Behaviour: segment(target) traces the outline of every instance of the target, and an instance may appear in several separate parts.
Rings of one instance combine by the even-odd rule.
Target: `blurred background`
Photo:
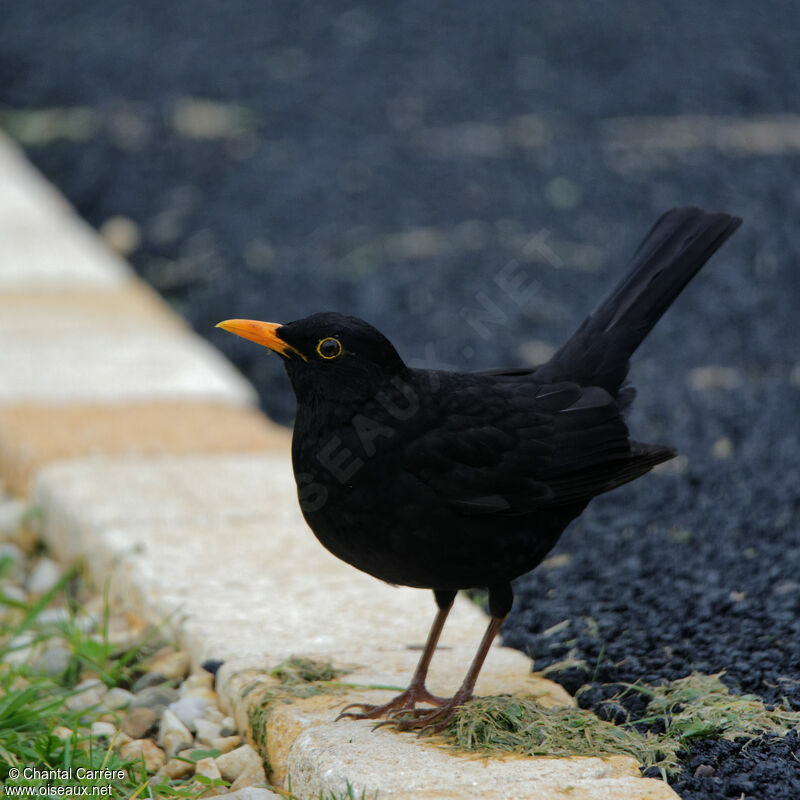
[[[725,668],[732,684],[773,698],[800,693],[781,681],[800,666],[800,522],[797,413],[800,406],[798,223],[800,216],[800,5],[784,0],[685,3],[680,0],[504,0],[500,3],[408,0],[353,5],[327,1],[10,0],[0,17],[0,124],[87,219],[199,332],[225,351],[259,388],[265,410],[287,424],[295,407],[279,358],[212,328],[219,320],[238,316],[285,322],[322,309],[357,314],[381,328],[411,364],[475,369],[543,361],[621,275],[627,258],[658,216],[672,206],[690,204],[743,215],[745,224],[680,298],[638,353],[631,377],[640,390],[630,421],[635,438],[672,444],[683,454],[668,470],[598,500],[559,545],[558,560],[519,583],[517,607],[505,630],[506,640],[535,654],[538,669],[571,658],[591,666],[570,681],[650,678]]]
[[[798,287],[790,268],[800,194],[800,90],[800,7],[790,2],[685,3],[678,0],[482,3],[402,1],[356,5],[310,0],[156,2],[152,0],[11,0],[0,19],[0,123],[75,205],[198,330],[225,350],[260,388],[266,410],[285,423],[294,410],[279,360],[213,329],[214,322],[234,316],[286,321],[323,309],[355,313],[380,327],[408,358],[468,369],[538,361],[572,329],[622,271],[625,259],[658,215],[673,205],[691,204],[743,214],[748,224],[680,304],[694,326],[702,319],[702,348],[675,341],[679,364],[713,360],[744,367],[792,357],[775,349],[788,344]],[[497,298],[496,274],[512,260],[522,265],[531,291],[523,304]],[[501,322],[489,338],[478,335],[460,311],[489,307]],[[681,317],[670,314],[653,337],[663,345],[679,334]],[[780,302],[786,303],[782,336],[774,336]],[[757,325],[768,314],[770,334]]]

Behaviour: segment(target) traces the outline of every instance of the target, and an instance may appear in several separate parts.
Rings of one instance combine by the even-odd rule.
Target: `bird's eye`
[[[334,359],[341,355],[342,349],[341,343],[335,338],[330,337],[321,340],[317,346],[317,353],[324,359],[329,360]]]

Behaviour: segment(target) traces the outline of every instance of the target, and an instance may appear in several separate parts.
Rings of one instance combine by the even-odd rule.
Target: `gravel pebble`
[[[195,730],[195,719],[203,717],[210,705],[205,698],[197,697],[182,697],[169,705],[169,711],[173,714],[190,730]]]
[[[231,785],[229,788],[235,792],[246,788],[266,784],[266,776],[262,765],[260,764],[257,766],[253,766],[243,771]]]
[[[21,549],[15,542],[3,541],[0,544],[0,559],[4,560],[8,560],[16,566],[20,567],[24,565],[26,561],[25,555]]]
[[[114,748],[118,751],[124,746],[134,740],[129,735],[122,730],[119,730],[114,740]]]
[[[154,660],[148,666],[148,672],[159,674],[166,680],[180,680],[184,678],[188,675],[190,667],[190,658],[189,654],[183,651],[176,651],[164,655]]]
[[[34,566],[29,574],[25,585],[28,592],[36,595],[43,594],[51,589],[57,584],[61,577],[62,571],[59,565],[52,559],[48,557],[42,557]]]
[[[233,782],[241,775],[246,772],[252,772],[256,770],[262,769],[262,763],[260,758],[254,749],[249,745],[245,744],[227,753],[221,755],[216,758],[216,763],[223,778],[229,782]]]
[[[182,749],[193,744],[194,740],[190,731],[173,712],[168,709],[162,714],[158,738],[158,743],[166,752],[169,757],[173,756]]]
[[[120,756],[125,759],[137,760],[143,756],[145,767],[148,773],[155,773],[166,764],[166,756],[163,750],[156,745],[149,739],[136,739],[120,747],[119,752]]]
[[[75,686],[75,694],[66,699],[66,706],[73,710],[85,710],[94,707],[99,707],[108,690],[104,683],[98,679],[88,679],[81,682]]]
[[[108,711],[118,711],[129,707],[132,703],[135,697],[133,693],[120,687],[112,687],[103,698],[102,707]]]
[[[195,718],[194,723],[197,742],[208,744],[213,740],[221,737],[221,724],[202,718]]]
[[[182,684],[180,688],[182,692],[186,693],[196,689],[213,690],[214,686],[214,676],[206,672],[196,672],[188,676]]]
[[[21,603],[25,603],[27,600],[27,594],[22,587],[14,584],[4,583],[2,587],[3,594],[8,598],[13,601]]]
[[[68,667],[72,659],[72,651],[68,648],[61,645],[56,644],[48,646],[36,659],[36,670],[50,676],[57,676],[63,673]]]
[[[97,721],[91,724],[90,733],[93,738],[103,738],[112,739],[117,733],[117,728],[113,723],[101,721]]]
[[[122,730],[133,739],[141,739],[148,733],[158,720],[158,715],[152,708],[146,707],[135,707],[128,711],[123,720],[122,725]]]
[[[4,498],[0,502],[0,539],[11,538],[17,534],[21,526],[23,519],[28,507],[26,501]]]
[[[211,748],[218,750],[222,753],[227,753],[235,749],[241,745],[241,738],[237,733],[236,735],[224,736],[214,739],[209,743]]]
[[[194,774],[195,768],[194,763],[184,759],[170,758],[166,765],[166,773],[172,780],[180,780],[188,777]]]
[[[131,705],[132,708],[146,707],[151,709],[160,715],[165,708],[178,699],[178,693],[176,689],[165,686],[152,686],[144,689],[135,693],[135,697]]]
[[[38,614],[37,619],[38,624],[43,627],[55,627],[62,626],[70,621],[71,616],[68,610],[64,607],[56,607],[54,608],[48,608],[44,609]]]
[[[132,688],[135,693],[141,692],[144,689],[163,684],[167,682],[166,676],[157,672],[147,672],[138,678],[134,683]]]
[[[222,777],[219,769],[215,762],[215,759],[208,757],[197,761],[195,767],[195,774],[204,776],[214,780]]]

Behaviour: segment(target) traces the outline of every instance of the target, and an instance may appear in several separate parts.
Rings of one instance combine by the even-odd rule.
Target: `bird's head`
[[[218,324],[220,328],[262,345],[283,356],[284,364],[299,402],[318,397],[334,401],[355,400],[373,396],[387,380],[405,369],[404,363],[391,343],[376,329],[361,319],[332,312],[316,314],[285,324],[239,319],[227,320]]]

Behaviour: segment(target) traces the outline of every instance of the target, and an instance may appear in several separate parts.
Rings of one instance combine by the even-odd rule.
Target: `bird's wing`
[[[482,377],[437,394],[441,415],[404,446],[403,468],[431,487],[451,508],[465,514],[523,515],[541,508],[586,502],[592,497],[631,480],[672,455],[667,448],[633,445],[615,399],[600,387],[582,387],[574,383],[537,384],[532,380],[514,380],[511,376],[493,381]]]

